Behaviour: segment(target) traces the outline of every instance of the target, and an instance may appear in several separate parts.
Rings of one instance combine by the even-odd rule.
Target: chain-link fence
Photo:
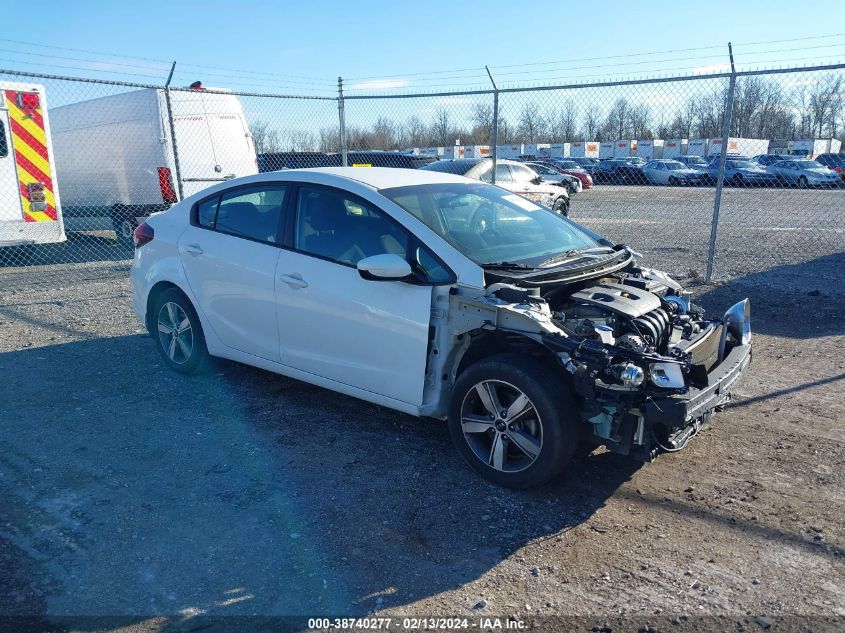
[[[548,87],[498,89],[492,82],[489,90],[407,95],[343,93],[341,81],[337,98],[232,92],[198,85],[181,87],[134,84],[0,71],[0,290],[41,283],[61,284],[126,274],[132,255],[132,231],[144,217],[212,184],[241,176],[280,169],[339,165],[426,168],[469,175],[542,200],[586,226],[643,253],[647,262],[681,275],[724,279],[820,260],[841,253],[845,222],[845,154],[839,153],[845,127],[845,64],[774,71],[732,73]]]

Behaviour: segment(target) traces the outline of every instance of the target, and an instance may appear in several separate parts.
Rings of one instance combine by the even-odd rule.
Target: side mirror
[[[538,175],[530,181],[532,184],[537,185],[541,184],[542,180],[542,177]]]
[[[380,254],[364,258],[358,261],[357,265],[357,269],[362,278],[370,280],[383,281],[399,281],[407,278],[412,275],[412,270],[407,261],[398,255],[394,254]]]

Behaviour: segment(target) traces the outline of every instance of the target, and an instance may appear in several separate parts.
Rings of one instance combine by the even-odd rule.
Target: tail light
[[[133,241],[136,249],[148,243],[154,239],[154,229],[150,225],[144,222],[135,228],[133,235]]]
[[[174,188],[170,169],[166,167],[158,167],[158,174],[161,194],[164,203],[170,203],[170,204],[178,202],[178,197]]]
[[[40,99],[38,93],[20,92],[17,95],[17,103],[20,108],[25,109],[38,109],[40,106]]]
[[[38,182],[33,182],[27,185],[27,194],[33,211],[42,211],[46,210],[46,195],[44,183]]]

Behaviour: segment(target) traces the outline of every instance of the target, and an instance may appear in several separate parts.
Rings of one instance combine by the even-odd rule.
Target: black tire
[[[570,203],[568,198],[561,196],[555,200],[552,207],[554,211],[565,217],[569,215],[569,209]]]
[[[668,184],[671,186],[677,186],[679,185],[679,181],[676,177],[672,176],[670,176],[668,180]]]
[[[201,373],[209,369],[210,359],[200,321],[189,299],[179,289],[171,288],[162,292],[155,300],[150,327],[156,347],[170,369],[183,374],[192,374]],[[190,353],[184,353],[185,346],[174,341],[174,332],[165,333],[159,327],[182,320],[182,315],[188,319],[190,328],[190,340],[182,334],[178,337],[190,348]],[[171,319],[169,304],[173,304],[181,310],[176,319]],[[167,342],[172,342],[172,347],[166,347]]]
[[[579,445],[581,422],[575,403],[561,377],[555,374],[554,367],[543,363],[534,358],[509,353],[492,356],[473,364],[461,373],[452,391],[448,424],[451,437],[458,450],[471,467],[491,482],[510,488],[524,488],[542,485],[561,473]],[[504,420],[491,421],[488,431],[464,433],[462,420],[469,410],[477,410],[480,400],[476,386],[488,381],[503,385],[505,392],[511,387],[527,396],[536,416],[523,416],[519,419],[532,425],[532,440],[539,436],[539,451],[533,459],[518,449],[518,443],[513,441],[514,432],[526,437],[526,429],[505,426],[503,441],[496,425]],[[518,470],[508,471],[496,468],[477,454],[485,452],[485,442],[490,443],[491,460],[495,441],[503,442],[506,457],[501,463],[527,464]],[[509,403],[502,402],[503,409]]]
[[[732,182],[732,184],[737,187],[744,187],[745,183],[743,178],[741,174],[737,174],[733,177]]]
[[[798,180],[798,187],[801,189],[807,189],[809,185],[808,179],[804,176],[800,176]]]
[[[125,246],[134,246],[133,235],[134,230],[138,225],[136,218],[129,208],[119,205],[115,205],[111,211],[111,219],[118,244]]]

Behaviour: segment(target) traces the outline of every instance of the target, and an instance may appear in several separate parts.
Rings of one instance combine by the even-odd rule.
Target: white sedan
[[[667,159],[663,160],[651,160],[642,167],[642,171],[648,181],[653,184],[668,185],[674,186],[699,183],[702,179],[704,172],[698,170],[692,169],[680,161]]]
[[[185,374],[206,369],[212,356],[232,359],[415,415],[446,419],[455,444],[471,466],[495,483],[515,487],[539,485],[561,472],[581,441],[648,460],[661,450],[682,448],[725,400],[751,357],[748,301],[739,302],[720,319],[706,319],[678,284],[661,272],[637,266],[634,253],[507,189],[455,175],[421,170],[326,168],[265,173],[218,184],[150,217],[135,230],[135,256],[132,267],[133,308],[150,333],[166,365]]]

